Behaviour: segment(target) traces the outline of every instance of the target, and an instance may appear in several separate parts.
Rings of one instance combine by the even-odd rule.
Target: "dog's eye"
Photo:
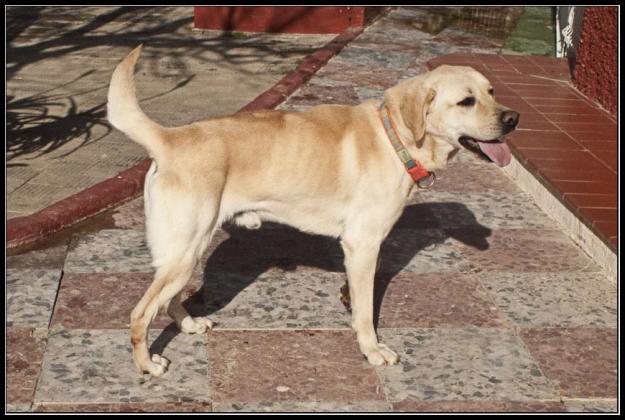
[[[457,105],[461,106],[468,107],[475,105],[476,99],[475,101],[475,97],[468,97],[457,103]]]
[[[492,88],[491,87],[488,91],[489,95],[493,96],[494,94],[494,89]]]

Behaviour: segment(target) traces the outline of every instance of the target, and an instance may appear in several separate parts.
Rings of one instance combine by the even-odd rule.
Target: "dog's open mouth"
[[[502,167],[508,165],[511,159],[511,153],[507,144],[501,139],[496,139],[488,141],[479,141],[473,138],[466,136],[461,136],[458,140],[460,144],[483,160],[491,161]]]

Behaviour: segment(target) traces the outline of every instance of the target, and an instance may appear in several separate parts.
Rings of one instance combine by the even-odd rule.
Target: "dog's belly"
[[[260,227],[260,222],[272,222],[279,223],[291,226],[305,232],[334,237],[340,237],[344,228],[344,209],[339,209],[335,206],[326,202],[323,203],[310,200],[305,203],[289,203],[267,202],[257,203],[253,206],[248,207],[248,210],[237,212],[234,218],[235,223],[252,229]]]

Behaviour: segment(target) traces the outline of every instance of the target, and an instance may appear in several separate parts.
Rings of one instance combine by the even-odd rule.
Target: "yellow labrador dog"
[[[213,325],[208,319],[191,317],[181,304],[181,292],[216,229],[227,220],[255,229],[264,221],[284,223],[304,231],[339,238],[344,252],[352,306],[352,324],[361,351],[372,365],[395,364],[398,360],[397,353],[378,341],[373,323],[374,274],[381,244],[401,214],[415,183],[407,171],[402,157],[410,155],[425,172],[444,168],[449,157],[462,146],[502,166],[510,161],[510,151],[500,137],[516,127],[519,115],[494,101],[492,85],[483,75],[469,67],[444,66],[402,82],[386,91],[382,102],[369,101],[357,106],[320,105],[303,112],[273,111],[244,113],[206,120],[175,128],[163,127],[144,114],[138,105],[133,78],[134,68],[141,51],[140,45],[118,65],[113,74],[108,95],[108,119],[112,124],[146,149],[153,161],[146,176],[144,191],[147,239],[156,272],[153,282],[131,313],[131,338],[134,362],[140,371],[159,377],[167,370],[169,361],[159,355],[149,355],[147,340],[148,327],[160,308],[164,308],[184,333],[202,333]],[[404,144],[399,154],[389,136]]]

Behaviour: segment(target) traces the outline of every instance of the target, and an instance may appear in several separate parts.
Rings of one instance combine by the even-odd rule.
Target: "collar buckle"
[[[434,185],[436,180],[436,176],[434,172],[430,172],[427,176],[421,178],[416,182],[418,187],[422,189],[429,189]]]

